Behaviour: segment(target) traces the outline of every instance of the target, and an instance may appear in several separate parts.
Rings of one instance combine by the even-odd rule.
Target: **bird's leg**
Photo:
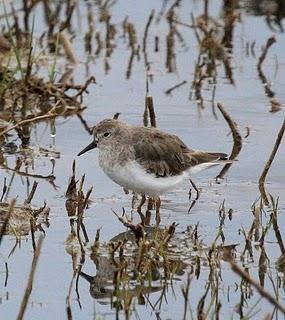
[[[144,195],[142,195],[141,201],[138,207],[137,206],[137,211],[139,214],[141,218],[143,224],[145,224],[145,217],[142,212],[142,208],[144,204],[146,201],[146,196]]]
[[[148,201],[147,210],[149,211],[153,210],[154,204],[154,200],[153,202],[154,199],[150,197],[149,197]]]
[[[155,199],[155,208],[157,213],[161,212],[160,211],[161,203],[161,199],[158,197],[159,198]]]
[[[158,196],[158,199],[155,200],[156,214],[156,227],[158,227],[161,221],[160,216],[160,212],[161,200]]]
[[[153,208],[153,200],[150,196],[148,199],[148,201],[146,213],[146,217],[145,224],[149,226],[150,225],[151,215],[151,211]]]
[[[146,211],[145,221],[145,225],[148,226],[150,226],[151,216],[151,211],[147,210],[149,211]]]
[[[135,207],[135,204],[137,199],[137,195],[134,191],[133,193],[132,200],[132,209],[136,208]]]
[[[146,197],[143,193],[141,200],[141,201],[138,207],[137,208],[138,213],[140,210],[140,213],[143,206],[146,201]]]

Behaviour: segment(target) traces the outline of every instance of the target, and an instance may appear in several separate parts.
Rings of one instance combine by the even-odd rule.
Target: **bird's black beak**
[[[97,147],[97,144],[98,142],[95,138],[92,142],[76,155],[79,156],[87,152],[88,151],[93,149]]]

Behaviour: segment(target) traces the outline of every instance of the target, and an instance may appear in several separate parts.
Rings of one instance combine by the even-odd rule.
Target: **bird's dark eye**
[[[107,137],[111,134],[109,132],[105,132],[104,135],[104,137]]]

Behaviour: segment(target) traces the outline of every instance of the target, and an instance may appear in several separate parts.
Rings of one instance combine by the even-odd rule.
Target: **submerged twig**
[[[168,95],[172,93],[172,91],[173,91],[178,88],[179,88],[188,82],[185,80],[181,82],[170,88],[165,91],[165,94]]]
[[[265,204],[265,205],[269,205],[269,203],[265,190],[264,184],[266,176],[270,168],[274,158],[276,154],[282,139],[285,129],[285,119],[284,117],[283,123],[279,131],[274,147],[268,160],[266,163],[261,175],[259,179],[259,189],[263,200]]]
[[[279,301],[268,292],[263,289],[262,286],[249,276],[249,274],[240,268],[234,261],[230,261],[230,264],[233,271],[237,274],[245,281],[250,284],[258,291],[260,295],[270,302],[273,306],[277,308],[284,314],[285,314],[285,307],[279,303]]]
[[[6,228],[9,222],[10,217],[13,211],[16,201],[16,199],[12,199],[12,200],[9,207],[7,214],[0,230],[0,246],[2,241],[3,236],[5,233]]]
[[[56,107],[55,105],[52,109],[45,114],[40,116],[36,116],[32,118],[23,120],[19,122],[12,126],[9,126],[7,129],[0,132],[0,137],[17,128],[20,126],[23,126],[29,123],[34,122],[42,121],[43,120],[56,117],[58,115],[55,111]]]
[[[267,42],[264,48],[263,48],[261,56],[259,58],[257,66],[258,69],[262,67],[261,66],[267,55],[269,49],[276,41],[275,37],[271,37],[269,38],[268,38]]]
[[[29,177],[32,177],[38,179],[43,179],[50,183],[56,189],[57,187],[54,182],[54,180],[57,178],[52,174],[48,175],[32,174],[22,171],[16,168],[16,169],[11,168],[3,164],[1,164],[2,167],[6,170],[8,170],[17,173],[17,175]]]
[[[32,291],[34,277],[36,268],[41,250],[42,245],[44,237],[41,235],[38,241],[34,254],[31,267],[27,285],[26,288],[21,304],[19,312],[17,316],[17,320],[19,320],[23,319],[24,315],[28,302],[30,295]]]

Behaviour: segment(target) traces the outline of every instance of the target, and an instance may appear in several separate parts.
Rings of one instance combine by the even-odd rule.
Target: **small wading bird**
[[[186,146],[180,138],[174,135],[163,132],[157,129],[131,125],[116,119],[105,119],[98,123],[93,130],[94,138],[92,142],[77,155],[79,156],[92,149],[99,148],[99,164],[107,176],[126,190],[130,190],[134,192],[142,195],[144,199],[146,195],[156,199],[162,194],[174,188],[186,179],[192,174],[206,168],[219,164],[223,164],[231,162],[224,153],[216,153],[193,150]]]

